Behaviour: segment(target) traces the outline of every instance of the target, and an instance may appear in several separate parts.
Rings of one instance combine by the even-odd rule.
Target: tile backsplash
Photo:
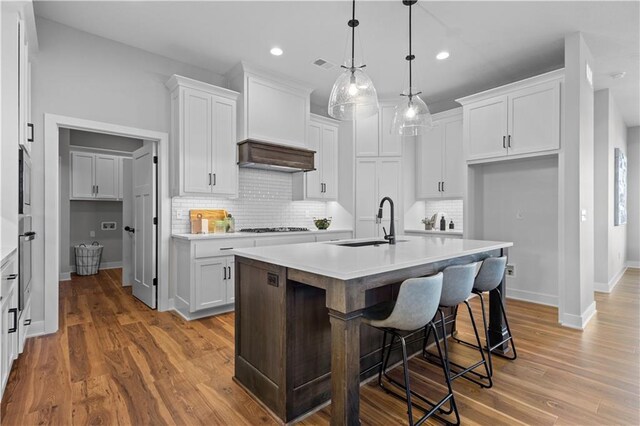
[[[451,220],[454,222],[456,230],[463,230],[463,200],[430,200],[425,202],[425,217],[429,218],[434,214],[442,212],[445,213],[445,219],[447,222],[447,229]],[[437,227],[439,223],[440,218],[438,217]]]
[[[173,197],[172,202],[172,233],[190,233],[189,209],[218,208],[223,208],[235,217],[237,229],[252,227],[291,226],[302,226],[313,229],[313,217],[324,217],[326,213],[326,203],[315,201],[292,201],[292,174],[258,169],[239,168],[239,197],[235,199],[200,197]]]

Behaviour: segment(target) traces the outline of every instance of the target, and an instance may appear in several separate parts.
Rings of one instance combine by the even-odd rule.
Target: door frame
[[[171,234],[171,198],[169,192],[169,186],[168,133],[149,130],[96,121],[45,113],[44,118],[44,208],[47,214],[43,214],[44,224],[44,259],[36,259],[36,262],[40,260],[44,266],[44,294],[43,298],[44,316],[44,334],[55,333],[59,327],[59,242],[60,238],[59,217],[59,129],[62,128],[114,135],[139,139],[155,142],[157,146],[158,164],[157,176],[158,182],[158,206],[157,210],[158,220],[157,258],[158,262],[158,311],[165,311],[173,308],[169,296],[169,250]]]

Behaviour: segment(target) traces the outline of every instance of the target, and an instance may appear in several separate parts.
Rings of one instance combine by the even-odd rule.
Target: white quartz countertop
[[[237,249],[230,251],[235,255],[343,280],[347,280],[436,262],[513,246],[512,242],[479,241],[479,240],[426,238],[418,236],[404,236],[399,236],[396,245],[382,244],[378,246],[348,247],[339,245],[347,242],[372,240],[373,239],[343,240],[338,243],[324,242]]]
[[[311,235],[326,234],[344,232],[352,232],[352,229],[330,229],[326,230],[314,230],[295,232],[272,232],[258,233],[244,232],[209,234],[195,234],[187,233],[179,234],[181,233],[172,234],[173,238],[188,240],[228,239],[243,238],[255,238],[288,236],[303,235]]]
[[[457,235],[462,236],[463,234],[463,230],[456,229],[452,230],[447,229],[446,231],[435,230],[413,229],[406,229],[405,232],[438,235]]]

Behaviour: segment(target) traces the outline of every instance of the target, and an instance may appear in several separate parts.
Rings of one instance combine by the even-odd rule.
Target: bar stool
[[[451,374],[450,380],[454,380],[460,377],[464,378],[484,388],[491,388],[493,383],[490,372],[489,364],[481,347],[480,337],[475,322],[472,310],[468,300],[472,294],[474,280],[479,263],[475,262],[471,264],[450,266],[443,270],[443,286],[438,311],[440,319],[435,322],[441,324],[441,336],[435,335],[437,340],[442,337],[444,344],[446,361]],[[472,365],[466,367],[451,361],[449,357],[446,330],[446,325],[455,324],[458,307],[462,302],[466,305],[473,328],[477,344],[476,349],[480,352],[481,359]],[[434,360],[435,355],[426,350],[426,346],[431,330],[425,330],[425,346],[423,350],[423,356],[431,362],[438,364],[438,359]],[[443,308],[454,308],[453,314],[445,316]],[[472,371],[483,364],[486,374]],[[456,371],[451,370],[451,366],[455,367]],[[471,375],[478,378],[469,377]]]
[[[442,273],[433,276],[407,279],[401,284],[396,302],[384,302],[367,309],[363,313],[363,322],[383,332],[380,362],[364,372],[363,374],[379,366],[378,379],[378,385],[386,392],[406,402],[409,425],[419,425],[432,416],[447,422],[436,414],[437,411],[446,414],[454,412],[456,419],[456,425],[461,422],[455,402],[448,371],[439,342],[436,341],[438,351],[448,391],[447,395],[438,402],[432,402],[425,397],[411,390],[408,365],[407,343],[406,338],[418,331],[422,331],[426,327],[435,331],[435,327],[432,321],[437,310],[442,288]],[[402,359],[404,378],[404,383],[395,380],[388,376],[386,372],[392,349],[402,348]],[[382,375],[392,384],[399,388],[404,390],[405,396],[400,395],[384,385]],[[414,423],[413,413],[413,405],[426,413]],[[429,405],[429,410],[411,401],[412,396]],[[442,407],[449,400],[450,408],[447,412]],[[391,342],[387,348],[387,334],[391,334]],[[401,344],[393,347],[397,338]]]
[[[482,315],[485,332],[486,345],[485,349],[488,353],[489,367],[489,371],[492,376],[493,372],[492,359],[492,352],[498,347],[510,341],[513,352],[512,356],[495,353],[493,354],[511,360],[515,360],[517,356],[515,345],[508,322],[502,296],[498,288],[503,279],[507,260],[505,255],[500,257],[491,257],[484,260],[476,278],[474,283],[473,292],[479,296],[481,303]],[[489,346],[489,331],[487,325],[483,293],[493,291],[498,293],[501,312],[504,319],[508,334],[506,338],[493,346]],[[476,348],[480,347],[471,343],[455,338],[457,342]]]

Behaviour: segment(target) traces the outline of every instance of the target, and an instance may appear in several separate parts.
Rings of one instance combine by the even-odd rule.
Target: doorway
[[[58,281],[60,274],[60,159],[60,129],[67,129],[139,139],[143,141],[143,146],[151,144],[157,148],[157,180],[154,195],[156,210],[157,225],[151,222],[155,228],[153,243],[156,244],[158,261],[152,267],[155,273],[157,295],[155,299],[159,310],[163,311],[171,308],[169,297],[169,282],[168,253],[170,234],[170,209],[168,161],[168,135],[164,133],[106,123],[49,114],[45,114],[45,152],[44,187],[45,191],[44,220],[44,257],[41,261],[44,265],[44,320],[42,326],[42,333],[52,333],[58,330]]]

